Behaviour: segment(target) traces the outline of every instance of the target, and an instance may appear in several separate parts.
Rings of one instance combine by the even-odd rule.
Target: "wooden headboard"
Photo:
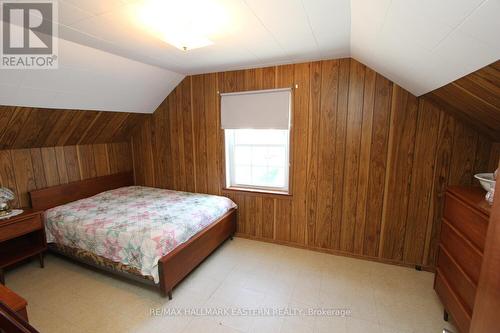
[[[94,178],[87,179],[80,181],[60,185],[37,190],[29,192],[31,200],[32,208],[38,210],[44,210],[68,203],[74,201],[92,196],[105,191],[125,186],[129,186],[134,184],[133,175],[132,171]]]

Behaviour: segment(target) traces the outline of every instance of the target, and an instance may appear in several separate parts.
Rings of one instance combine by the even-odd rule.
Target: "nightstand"
[[[40,263],[40,267],[44,268],[44,262],[43,253],[47,248],[44,225],[42,215],[44,211],[35,211],[31,209],[25,209],[22,214],[6,219],[0,219],[0,283],[5,284],[4,273],[4,268],[11,265],[31,257],[38,256]]]

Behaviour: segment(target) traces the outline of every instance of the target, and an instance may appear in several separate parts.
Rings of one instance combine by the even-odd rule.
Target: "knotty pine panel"
[[[405,235],[404,250],[403,254],[405,262],[414,263],[419,263],[423,255],[424,248],[418,244],[425,244],[431,196],[433,183],[427,180],[432,179],[435,166],[437,143],[436,137],[438,136],[440,119],[441,114],[438,110],[434,109],[430,103],[421,99],[419,107],[421,111],[417,121],[413,167],[411,181],[409,199],[410,204],[408,207],[405,231]]]
[[[350,59],[339,59],[339,71],[338,88],[335,118],[329,120],[328,118],[324,119],[320,118],[320,127],[325,120],[332,123],[331,125],[334,132],[333,139],[333,144],[330,137],[327,137],[327,141],[320,144],[332,145],[334,147],[333,160],[333,164],[328,162],[323,166],[320,160],[319,168],[327,171],[333,167],[332,203],[326,202],[331,208],[331,215],[332,227],[330,231],[330,248],[336,250],[340,250],[340,245],[341,231],[343,226],[342,219],[342,208],[344,200],[343,191],[345,180],[346,138],[348,110],[349,82],[350,78]],[[318,198],[321,198],[321,189],[318,187]],[[320,173],[320,185],[323,181]],[[320,99],[324,100],[323,91]],[[320,109],[325,109],[323,104]],[[317,234],[321,231],[317,229]]]
[[[136,183],[179,190],[226,195],[239,205],[238,234],[245,237],[399,264],[434,266],[445,189],[448,184],[471,184],[474,172],[490,171],[498,160],[500,146],[460,120],[455,119],[429,99],[416,97],[352,58],[189,76],[168,96],[149,120],[143,123],[132,139]],[[224,162],[223,132],[220,128],[220,112],[219,93],[294,86],[291,140],[291,194],[287,196],[228,190],[224,189]]]
[[[307,225],[306,220],[307,166],[307,147],[309,111],[310,71],[310,63],[294,65],[294,79],[293,83],[298,84],[302,89],[296,91],[294,95],[294,107],[295,109],[293,123],[293,132],[291,138],[296,138],[292,153],[293,167],[292,174],[296,176],[292,180],[292,187],[295,198],[292,202],[292,209],[290,231],[290,241],[297,243],[305,243],[305,238]]]
[[[385,188],[385,199],[381,233],[381,244],[382,246],[379,250],[379,256],[400,261],[403,255],[405,224],[409,202],[409,196],[411,192],[411,177],[413,170],[414,162],[414,153],[417,119],[418,103],[417,98],[395,84],[393,89],[390,126],[387,174]]]
[[[8,187],[16,193],[16,200],[12,203],[16,207],[30,207],[28,191],[39,189],[93,177],[133,170],[130,142],[92,145],[47,147],[40,148],[5,150],[0,150],[0,186]]]
[[[320,180],[318,176],[319,135],[318,129],[320,120],[319,111],[321,107],[320,103],[321,81],[321,74],[322,62],[311,63],[310,72],[309,111],[307,163],[306,194],[306,219],[307,223],[306,232],[306,244],[315,244],[317,205],[317,187]]]
[[[380,241],[379,237],[382,223],[383,204],[384,196],[383,190],[387,171],[387,158],[391,108],[391,103],[393,84],[382,76],[377,74],[375,86],[375,94],[373,114],[373,121],[371,135],[372,136],[370,149],[369,176],[367,194],[367,204],[365,210],[366,219],[365,224],[363,248],[363,255],[374,257],[378,256]]]
[[[319,136],[318,176],[320,180],[317,187],[316,216],[316,229],[314,246],[325,248],[330,247],[332,230],[332,202],[334,183],[334,173],[332,173],[332,166],[336,157],[335,152],[335,146],[332,141],[335,136],[335,128],[336,118],[341,113],[337,109],[337,95],[339,86],[338,82],[340,61],[331,61],[323,62],[322,67],[321,97],[320,106],[320,122],[318,130]],[[339,118],[338,122],[341,122]]]
[[[363,112],[365,79],[366,67],[358,62],[352,61],[350,64],[350,76],[349,85],[348,108],[345,144],[346,154],[344,162],[344,184],[342,193],[343,201],[341,221],[346,223],[341,223],[340,236],[340,250],[348,252],[354,252],[354,239],[356,227],[362,220],[357,218],[357,205],[362,203],[358,198],[358,194],[362,192],[362,188],[358,188],[358,182],[361,165],[360,164],[360,155],[363,115],[366,116],[365,122],[369,127],[370,117]],[[365,100],[369,100],[368,96]]]
[[[363,116],[364,120],[361,125],[360,152],[358,178],[358,189],[356,195],[356,206],[355,219],[356,223],[353,229],[354,236],[353,251],[358,254],[363,254],[364,240],[367,217],[366,216],[368,191],[370,172],[370,159],[372,138],[375,96],[376,74],[373,70],[366,69],[363,105]]]

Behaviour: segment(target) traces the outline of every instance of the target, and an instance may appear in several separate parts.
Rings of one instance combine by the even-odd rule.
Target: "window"
[[[225,130],[226,184],[227,188],[244,188],[254,190],[278,191],[288,193],[289,187],[289,155],[290,147],[289,143],[291,96],[291,88],[246,92],[221,94],[221,126]]]
[[[261,129],[225,129],[226,155],[226,183],[228,187],[233,187],[279,191],[288,192],[289,168],[289,130]]]

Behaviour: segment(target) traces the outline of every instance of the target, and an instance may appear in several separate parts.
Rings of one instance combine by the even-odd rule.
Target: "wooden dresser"
[[[439,252],[434,287],[445,308],[445,318],[449,314],[461,333],[468,333],[473,311],[476,292],[483,256],[484,247],[490,212],[490,207],[484,199],[485,192],[481,188],[471,187],[456,187],[447,188],[439,248]]]

